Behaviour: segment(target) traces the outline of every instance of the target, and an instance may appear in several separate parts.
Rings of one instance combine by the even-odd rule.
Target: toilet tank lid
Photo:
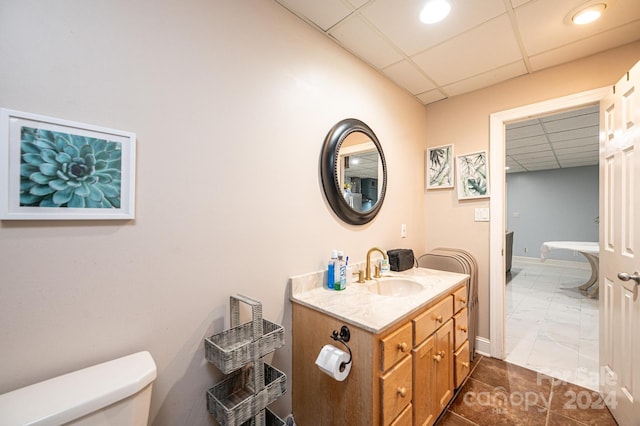
[[[131,396],[153,382],[156,377],[156,365],[149,352],[143,351],[37,383],[0,395],[0,424],[31,425],[50,425],[66,423]]]

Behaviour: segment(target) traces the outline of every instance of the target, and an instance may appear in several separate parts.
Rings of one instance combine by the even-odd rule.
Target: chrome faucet
[[[387,255],[380,248],[374,247],[370,249],[369,249],[366,256],[366,263],[365,276],[366,274],[365,280],[370,280],[372,279],[371,274],[371,264],[370,257],[371,259],[371,254],[376,251],[380,253],[383,257],[384,259],[388,259]],[[375,275],[374,273],[374,278],[380,278],[379,267],[378,269],[377,267]]]

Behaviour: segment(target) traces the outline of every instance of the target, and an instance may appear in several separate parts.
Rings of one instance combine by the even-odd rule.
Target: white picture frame
[[[35,114],[0,108],[0,220],[80,220],[95,219],[108,220],[115,219],[126,220],[135,218],[135,169],[136,137],[135,133],[117,130]]]
[[[490,196],[490,192],[488,170],[489,172],[487,151],[479,151],[456,157],[457,194],[459,200],[486,198]]]
[[[428,148],[425,153],[425,169],[426,173],[425,182],[426,189],[437,189],[452,188],[455,186],[454,171],[454,146],[450,144],[448,145]]]

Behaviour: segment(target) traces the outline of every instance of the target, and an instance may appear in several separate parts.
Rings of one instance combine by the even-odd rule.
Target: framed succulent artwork
[[[425,157],[426,167],[426,189],[449,188],[454,188],[454,166],[453,161],[454,157],[453,150],[453,145],[446,145],[427,149]]]
[[[459,200],[467,199],[484,198],[489,197],[488,164],[487,151],[481,151],[473,153],[457,156],[457,191]]]
[[[34,114],[0,108],[0,220],[41,220],[134,219],[135,179],[135,149],[136,137],[134,133],[116,130]]]

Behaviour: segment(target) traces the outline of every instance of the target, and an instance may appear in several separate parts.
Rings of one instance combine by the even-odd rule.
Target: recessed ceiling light
[[[593,22],[601,17],[607,7],[605,3],[595,3],[597,4],[592,4],[576,12],[571,18],[573,23],[577,25],[584,25]]]
[[[451,7],[447,0],[429,0],[425,5],[420,14],[420,19],[423,23],[427,24],[431,24],[439,22],[445,18],[449,14]]]

